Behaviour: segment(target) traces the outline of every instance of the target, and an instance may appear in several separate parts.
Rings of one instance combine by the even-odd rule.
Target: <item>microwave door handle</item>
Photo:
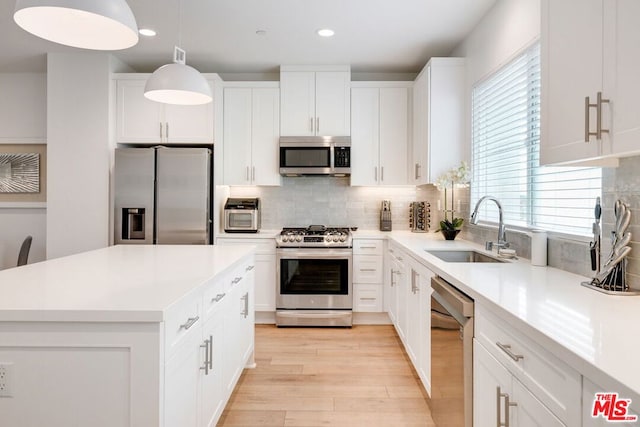
[[[334,172],[335,164],[334,158],[335,156],[335,148],[333,144],[330,147],[330,168],[331,172]]]

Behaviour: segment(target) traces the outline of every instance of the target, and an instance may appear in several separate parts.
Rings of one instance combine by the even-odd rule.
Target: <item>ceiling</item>
[[[276,73],[280,64],[299,65],[350,64],[354,73],[417,73],[431,56],[446,56],[475,26],[496,0],[207,0],[128,0],[140,27],[153,27],[159,34],[153,38],[141,37],[136,47],[112,53],[139,72],[149,72],[172,60],[173,46],[179,43],[187,52],[187,62],[202,72],[235,73]],[[0,72],[45,71],[47,52],[77,52],[82,50],[65,47],[40,39],[20,29],[13,21],[14,0],[0,0],[0,37],[3,45],[0,57]],[[326,26],[337,33],[331,38],[320,38],[315,31]],[[258,30],[266,31],[264,35],[256,34]]]

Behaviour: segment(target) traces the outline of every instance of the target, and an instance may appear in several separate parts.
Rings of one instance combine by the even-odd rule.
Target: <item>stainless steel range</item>
[[[313,225],[306,228],[284,228],[280,235],[276,237],[277,258],[276,326],[339,326],[348,327],[352,326],[353,289],[352,280],[352,237],[349,228],[335,228],[318,225]]]

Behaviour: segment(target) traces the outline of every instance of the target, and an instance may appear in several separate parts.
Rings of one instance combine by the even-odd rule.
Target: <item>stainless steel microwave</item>
[[[294,137],[289,136],[279,138],[280,174],[286,176],[316,175],[347,176],[351,174],[351,137]]]

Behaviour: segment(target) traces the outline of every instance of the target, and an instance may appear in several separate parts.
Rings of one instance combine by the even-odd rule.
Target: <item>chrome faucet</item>
[[[505,226],[503,220],[503,210],[501,205],[497,198],[493,196],[488,195],[479,199],[475,206],[475,207],[470,219],[470,223],[474,225],[478,224],[478,210],[481,204],[486,200],[490,200],[496,203],[499,211],[498,239],[497,243],[489,241],[485,242],[485,246],[486,250],[491,251],[494,245],[498,248],[498,252],[502,248],[508,248],[510,245],[506,240]]]

